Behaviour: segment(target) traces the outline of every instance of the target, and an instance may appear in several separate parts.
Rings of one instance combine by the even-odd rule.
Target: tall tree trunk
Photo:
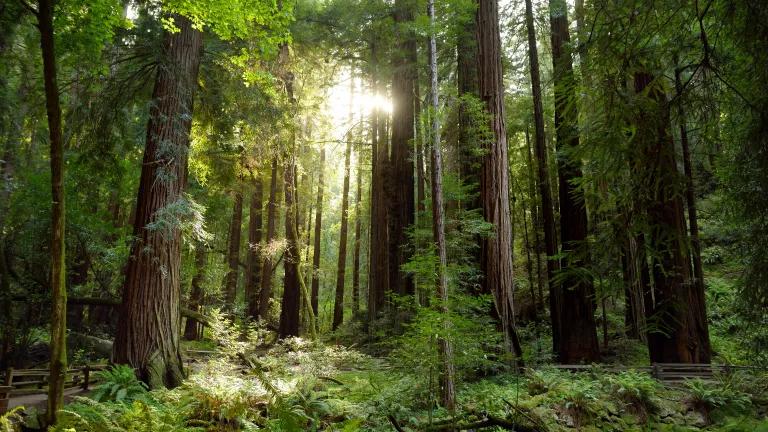
[[[245,282],[245,292],[247,308],[247,315],[253,319],[258,319],[258,288],[260,285],[260,265],[261,245],[263,221],[262,214],[263,188],[262,176],[259,172],[254,179],[254,189],[250,199],[249,220],[248,237],[247,258]]]
[[[568,24],[567,5],[565,0],[550,0],[550,21],[553,58],[555,109],[555,125],[558,156],[560,219],[562,251],[565,255],[563,265],[566,270],[563,278],[556,288],[561,302],[559,306],[560,338],[557,354],[558,361],[567,364],[599,361],[600,355],[594,316],[595,302],[595,290],[591,279],[575,272],[589,261],[585,245],[588,232],[588,219],[582,190],[577,186],[582,177],[581,162],[574,154],[579,144],[578,125],[578,109],[571,101],[575,98],[575,80],[570,52],[567,47],[570,43]]]
[[[497,312],[500,319],[504,335],[505,350],[514,351],[519,360],[522,356],[513,319],[514,309],[512,305],[513,274],[511,254],[512,236],[510,218],[507,142],[504,111],[504,96],[498,9],[497,0],[478,0],[477,25],[479,76],[479,87],[480,95],[491,117],[490,124],[494,139],[487,141],[481,169],[480,186],[480,197],[485,221],[495,226],[495,234],[484,239],[481,266],[485,291],[493,293]]]
[[[385,185],[384,183],[385,175],[388,169],[388,138],[383,132],[384,115],[383,111],[375,107],[371,114],[371,141],[372,145],[371,202],[370,217],[371,235],[370,244],[369,287],[367,307],[369,324],[376,319],[384,307],[386,293],[389,289],[388,254],[388,220]],[[374,44],[371,49],[372,67],[371,86],[380,95],[379,69],[377,59],[376,47]]]
[[[691,250],[693,265],[693,285],[697,291],[704,292],[704,281],[703,268],[701,256],[701,246],[699,237],[698,218],[697,213],[693,172],[687,128],[686,114],[683,103],[680,103],[678,109],[680,136],[682,151],[685,180],[685,193],[688,216]],[[682,85],[680,76],[681,70],[675,70],[675,84],[676,94],[678,98],[682,98]]]
[[[541,214],[544,231],[544,241],[546,257],[547,279],[549,287],[549,301],[553,338],[553,353],[559,353],[561,327],[559,291],[554,282],[554,276],[559,269],[559,261],[553,258],[557,255],[557,237],[548,164],[548,154],[545,134],[539,65],[531,0],[526,0],[526,23],[528,39],[530,71],[534,108],[535,144],[539,192],[541,199]]]
[[[202,284],[206,276],[207,246],[200,242],[195,245],[195,274],[191,281],[190,298],[188,308],[194,312],[198,312],[202,302],[203,294]],[[184,332],[184,338],[187,340],[197,340],[201,338],[199,321],[193,317],[187,317]]]
[[[147,128],[147,136],[136,208],[134,237],[123,290],[123,305],[114,346],[115,363],[127,363],[136,369],[139,377],[152,388],[179,386],[184,376],[179,343],[180,263],[181,232],[179,225],[166,226],[160,222],[167,218],[168,209],[185,202],[182,194],[187,180],[187,162],[193,105],[202,48],[202,35],[185,16],[172,15],[178,32],[165,32],[163,47],[163,64],[158,69]]]
[[[420,89],[418,77],[414,78],[414,113],[416,124],[415,134],[416,156],[416,198],[417,202],[416,207],[419,214],[426,210],[425,203],[426,198],[425,183],[425,170],[424,151],[425,139],[422,124],[422,110],[420,98]]]
[[[436,38],[433,32],[429,38],[429,64],[432,113],[431,118],[432,145],[431,156],[431,173],[432,215],[433,235],[439,259],[437,269],[437,298],[440,303],[440,311],[443,316],[443,326],[447,331],[450,327],[448,298],[447,259],[442,188],[442,162],[440,129],[439,116],[439,104]],[[455,378],[455,370],[453,360],[453,350],[451,341],[441,336],[438,340],[438,345],[443,367],[441,378],[441,393],[443,406],[450,412],[454,412],[456,403]],[[428,12],[430,24],[434,31],[435,19],[434,0],[428,0]]]
[[[458,94],[460,98],[458,116],[458,151],[460,178],[464,184],[478,184],[480,175],[479,168],[481,161],[477,154],[477,137],[473,132],[473,119],[466,99],[471,97],[479,98],[478,75],[478,46],[476,37],[477,25],[474,17],[462,17],[458,24],[460,35],[457,39],[457,76]],[[477,198],[473,198],[464,204],[464,208],[469,210],[481,208]]]
[[[301,296],[299,282],[299,265],[300,257],[298,228],[300,224],[298,213],[298,200],[296,184],[296,164],[295,160],[296,144],[295,128],[292,128],[289,146],[288,164],[284,174],[285,202],[285,215],[286,247],[283,266],[285,271],[284,284],[278,335],[282,338],[299,335]],[[286,72],[283,77],[286,88],[287,97],[291,104],[295,106],[296,102],[293,89],[294,79],[292,72]],[[280,60],[287,61],[289,53],[287,44],[282,44],[281,49]]]
[[[353,272],[352,295],[352,306],[353,316],[357,315],[359,311],[359,304],[361,295],[360,290],[360,267],[361,263],[360,256],[361,236],[362,226],[360,205],[362,197],[362,154],[358,151],[356,182],[355,215],[355,232],[353,258]]]
[[[634,77],[635,92],[651,102],[653,109],[641,111],[638,120],[638,134],[636,138],[641,154],[642,166],[635,171],[640,173],[642,185],[650,195],[645,205],[650,231],[650,244],[654,253],[652,271],[655,291],[652,299],[646,300],[649,324],[648,341],[651,362],[709,363],[711,356],[704,292],[690,282],[690,262],[687,252],[687,237],[682,199],[678,191],[678,177],[673,139],[670,132],[671,127],[668,104],[665,94],[651,74],[638,71]]]
[[[415,219],[414,161],[411,141],[414,137],[414,89],[416,54],[416,46],[415,37],[410,27],[413,23],[415,6],[412,0],[395,0],[394,7],[395,37],[398,47],[394,50],[392,60],[393,73],[392,86],[392,97],[394,109],[392,116],[392,137],[389,178],[392,185],[389,198],[390,206],[390,224],[389,241],[390,259],[389,266],[391,291],[398,295],[412,295],[414,291],[413,279],[401,271],[401,266],[410,259],[411,251],[406,233],[407,227],[413,224]],[[399,324],[399,319],[395,316],[395,322]]]
[[[234,196],[233,209],[229,235],[228,264],[228,271],[225,282],[225,305],[227,309],[234,310],[237,296],[237,289],[239,270],[239,258],[241,231],[243,208],[243,194],[239,189],[234,192]]]
[[[263,255],[261,273],[261,285],[259,294],[258,309],[258,318],[263,320],[267,319],[269,313],[270,303],[272,296],[272,273],[274,264],[271,256],[271,252],[268,251]],[[275,238],[276,230],[277,206],[278,208],[277,198],[278,188],[277,184],[278,180],[278,176],[277,157],[272,160],[269,200],[267,206],[267,229],[265,243],[268,248],[270,244]]]
[[[348,227],[349,196],[350,180],[350,170],[352,143],[352,128],[350,127],[347,137],[347,142],[345,154],[344,175],[342,195],[341,221],[338,259],[337,264],[337,272],[332,329],[335,330],[342,324],[343,320],[344,295],[345,285]],[[350,123],[353,118],[350,114]],[[353,92],[353,85],[350,91]]]
[[[533,215],[533,209],[535,206],[535,194],[533,184],[533,178],[528,178],[530,187],[528,195],[529,199],[523,201],[523,215],[524,241],[524,245],[526,256],[526,269],[528,280],[532,305],[532,317],[533,321],[538,321],[538,314],[539,306],[537,301],[534,281],[533,262],[531,255],[531,249],[528,225],[528,203],[531,207],[531,215]],[[529,150],[530,146],[529,128],[526,125],[526,130],[525,134],[526,140],[526,148],[522,150],[526,152],[528,164],[532,163]],[[529,177],[532,177],[532,167],[529,166]]]
[[[48,385],[47,420],[49,425],[55,425],[58,411],[63,407],[63,396],[65,375],[67,368],[66,345],[66,295],[65,242],[65,223],[63,142],[61,118],[61,109],[57,81],[56,60],[53,21],[54,5],[52,0],[39,0],[37,17],[43,64],[43,74],[50,145],[51,190],[52,196],[51,244],[50,248],[51,260],[51,269],[50,280],[52,292],[50,342],[51,350],[50,373]]]
[[[323,147],[320,153],[319,181],[317,191],[315,220],[312,270],[311,291],[311,307],[317,317],[318,311],[319,287],[319,271],[321,256],[322,217],[323,206],[324,180],[325,148]]]

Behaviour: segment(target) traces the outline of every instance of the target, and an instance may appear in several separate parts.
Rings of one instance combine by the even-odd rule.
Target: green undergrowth
[[[193,365],[188,379],[179,388],[149,391],[137,382],[127,368],[119,367],[103,374],[105,383],[87,398],[79,398],[65,407],[53,432],[154,431],[393,431],[393,422],[406,431],[429,430],[452,420],[462,426],[484,419],[497,419],[534,431],[768,431],[768,395],[766,374],[733,374],[709,382],[691,381],[674,388],[663,387],[644,372],[611,373],[597,366],[584,372],[572,373],[542,366],[519,373],[508,371],[485,375],[465,374],[458,384],[458,410],[453,415],[437,405],[439,375],[429,362],[405,368],[397,365],[397,352],[386,358],[377,358],[344,346],[293,338],[265,347],[263,331],[255,327],[233,325],[219,316],[211,331],[217,342],[216,355]]]

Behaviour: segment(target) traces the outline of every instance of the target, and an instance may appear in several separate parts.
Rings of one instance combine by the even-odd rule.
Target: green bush
[[[607,375],[603,381],[609,394],[617,398],[629,408],[643,420],[647,419],[648,415],[655,414],[659,408],[658,400],[656,395],[661,391],[661,387],[659,383],[646,374],[633,371],[627,371],[614,375]]]
[[[714,414],[726,415],[742,413],[748,410],[751,406],[751,401],[748,395],[736,389],[733,385],[723,382],[719,384],[714,384],[708,383],[699,379],[687,380],[685,384],[689,393],[688,402],[692,407],[702,413],[708,422],[712,422]]]
[[[131,403],[117,402],[110,402],[100,403],[88,398],[77,398],[75,403],[68,405],[65,409],[60,411],[58,423],[50,430],[53,432],[203,432],[203,428],[188,424],[185,418],[185,411],[174,405],[161,403],[149,397],[144,400],[136,400]]]

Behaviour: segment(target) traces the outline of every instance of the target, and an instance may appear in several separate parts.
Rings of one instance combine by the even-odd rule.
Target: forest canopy
[[[545,431],[575,430],[768,431],[768,31],[768,5],[748,0],[3,0],[0,11],[0,430],[102,431],[361,430],[433,431],[488,430]]]

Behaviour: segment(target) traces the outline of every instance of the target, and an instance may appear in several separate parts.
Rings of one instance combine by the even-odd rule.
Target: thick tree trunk
[[[258,319],[266,320],[269,314],[270,302],[272,295],[272,282],[273,260],[271,256],[271,252],[267,251],[263,256],[261,272],[261,285],[259,294],[258,309]],[[269,200],[267,206],[267,227],[265,243],[268,247],[275,237],[277,212],[278,174],[277,160],[275,157],[272,162]]]
[[[254,181],[254,188],[250,201],[247,258],[245,281],[245,293],[247,308],[247,315],[253,319],[258,319],[258,288],[260,285],[260,264],[262,232],[263,220],[262,216],[263,184],[261,174],[256,174]]]
[[[387,292],[389,288],[388,255],[388,224],[387,207],[384,180],[387,169],[388,151],[388,143],[387,136],[381,132],[384,121],[384,116],[381,110],[374,108],[371,113],[372,169],[371,177],[370,242],[369,289],[367,306],[369,323],[376,319],[384,307]],[[372,49],[372,87],[379,93],[378,69],[375,46]]]
[[[349,200],[351,151],[352,147],[352,134],[350,129],[347,138],[347,142],[345,154],[344,175],[342,195],[341,221],[336,283],[332,329],[335,330],[342,324],[343,320],[344,295],[345,285],[346,265],[348,230],[348,220]]]
[[[703,268],[701,256],[701,246],[699,236],[698,219],[696,206],[695,189],[693,178],[693,172],[687,128],[686,113],[683,105],[681,102],[678,109],[679,120],[680,138],[682,151],[685,180],[685,193],[688,216],[690,238],[691,254],[693,265],[693,284],[697,291],[704,292],[704,281]],[[682,85],[680,77],[681,72],[676,69],[675,78],[675,85],[676,93],[678,98],[682,97]]]
[[[316,317],[318,314],[319,285],[319,270],[321,258],[322,215],[323,209],[324,181],[325,149],[323,146],[320,153],[319,181],[318,186],[316,202],[316,208],[314,232],[313,257],[312,268],[311,293],[311,307]]]
[[[232,215],[229,234],[228,263],[228,271],[225,281],[225,307],[230,310],[234,310],[237,294],[237,288],[239,272],[239,258],[241,231],[243,208],[243,193],[239,190],[234,191],[234,198]]]
[[[200,242],[195,245],[195,274],[191,281],[190,296],[188,307],[190,310],[198,312],[202,303],[203,293],[202,284],[206,276],[207,246]],[[196,318],[187,316],[184,333],[185,340],[196,340],[201,339],[200,324]]]
[[[362,222],[360,205],[362,197],[362,154],[358,151],[356,182],[355,215],[355,231],[353,257],[353,271],[352,294],[352,306],[353,316],[357,315],[359,311],[361,294],[360,289],[360,271],[361,261],[360,252],[361,242]]]
[[[558,149],[558,164],[561,240],[565,272],[562,282],[558,284],[559,312],[558,320],[561,324],[559,345],[556,352],[558,361],[565,364],[598,362],[600,355],[594,315],[595,304],[593,283],[590,278],[577,274],[576,270],[588,263],[588,255],[585,251],[588,228],[587,214],[582,191],[578,185],[582,176],[581,163],[574,153],[579,144],[578,125],[578,109],[571,101],[575,98],[575,80],[570,52],[566,49],[570,43],[566,0],[550,0],[550,18],[554,79],[556,140]]]
[[[394,0],[395,38],[399,47],[393,51],[392,64],[393,69],[392,90],[393,109],[392,120],[392,138],[390,162],[390,171],[387,175],[392,185],[389,198],[390,214],[389,249],[390,253],[389,272],[390,291],[398,295],[414,295],[413,279],[401,271],[401,266],[408,261],[412,253],[405,230],[415,222],[414,162],[411,141],[414,137],[414,89],[416,54],[415,36],[410,28],[414,20],[414,5],[412,0]]]
[[[457,39],[457,76],[458,94],[460,98],[458,117],[458,142],[459,174],[463,184],[479,184],[479,168],[481,161],[477,154],[477,137],[473,132],[473,119],[468,107],[466,99],[471,97],[479,98],[478,75],[478,46],[476,37],[477,29],[474,17],[462,17],[462,22],[458,23],[460,35]],[[477,197],[465,202],[463,207],[469,210],[481,208]]]
[[[443,315],[443,327],[449,330],[450,324],[449,317],[447,269],[447,258],[442,187],[442,159],[439,116],[439,104],[436,38],[432,33],[429,39],[429,62],[432,116],[431,114],[431,168],[432,218],[433,236],[438,255],[436,296],[440,304],[440,311]],[[455,370],[453,360],[453,348],[450,340],[442,336],[438,341],[438,346],[443,366],[441,377],[441,394],[443,406],[452,414],[455,410],[456,401],[455,378]],[[431,26],[435,24],[434,0],[428,0],[428,13]]]
[[[174,15],[173,19],[179,31],[174,33],[166,32],[163,45],[163,64],[158,68],[147,130],[147,137],[137,202],[134,230],[135,241],[131,249],[123,291],[123,306],[115,342],[115,362],[128,364],[135,368],[140,378],[152,388],[179,386],[184,376],[179,344],[180,262],[181,233],[178,224],[167,224],[169,208],[184,203],[183,192],[187,178],[187,162],[193,105],[202,48],[202,35],[186,17]]]
[[[49,425],[55,425],[58,411],[63,407],[63,396],[65,375],[67,368],[66,345],[66,296],[65,241],[65,223],[63,142],[59,93],[57,82],[56,60],[53,21],[54,5],[52,0],[39,0],[37,18],[40,35],[43,66],[43,74],[50,145],[50,159],[52,199],[51,242],[50,250],[51,258],[51,269],[50,280],[52,292],[50,343],[51,347],[50,375],[48,385],[47,420]]]
[[[547,279],[549,286],[549,301],[553,338],[553,353],[559,353],[561,324],[559,291],[554,282],[554,276],[559,269],[559,261],[551,258],[557,255],[557,237],[548,164],[548,154],[544,129],[544,124],[542,98],[539,65],[531,0],[526,0],[526,24],[528,37],[529,57],[531,82],[534,106],[535,143],[534,147],[536,156],[539,192],[541,200],[541,215],[543,224],[547,274]]]
[[[480,184],[480,199],[485,220],[495,226],[495,234],[483,240],[481,269],[485,291],[493,293],[497,312],[503,329],[506,351],[514,350],[517,357],[521,358],[513,317],[514,309],[512,305],[513,274],[511,253],[512,237],[509,202],[509,172],[503,96],[504,92],[501,58],[501,43],[497,0],[479,0],[479,6],[476,17],[478,33],[479,89],[481,97],[491,117],[490,128],[493,132],[493,139],[487,141],[481,169]]]
[[[646,292],[646,302],[649,322],[648,341],[651,362],[709,363],[711,355],[705,304],[704,292],[690,282],[690,262],[687,253],[687,240],[682,199],[678,189],[679,180],[676,166],[674,143],[672,138],[668,104],[664,93],[651,74],[640,72],[634,76],[635,92],[650,100],[653,109],[642,111],[638,119],[638,143],[641,154],[642,167],[637,167],[641,176],[641,185],[651,194],[645,205],[650,230],[650,245],[654,253],[652,271],[655,291],[652,299]]]

